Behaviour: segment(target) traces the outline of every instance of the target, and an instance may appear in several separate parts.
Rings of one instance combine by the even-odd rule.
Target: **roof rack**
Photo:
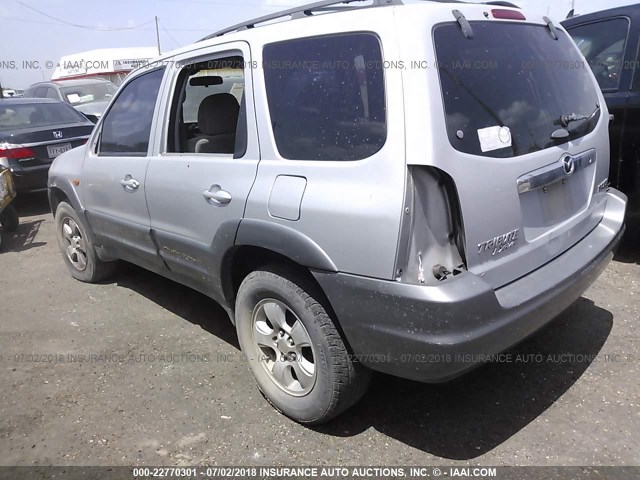
[[[241,23],[232,26],[216,32],[207,36],[199,41],[203,41],[241,30],[254,28],[256,25],[281,18],[288,17],[292,19],[303,18],[311,15],[315,12],[321,12],[338,11],[385,6],[390,5],[403,5],[402,0],[324,0],[313,3],[274,13]],[[338,5],[342,5],[360,2],[372,1],[372,4],[364,6],[338,7]]]
[[[199,40],[204,41],[238,31],[253,28],[260,24],[286,17],[290,17],[291,20],[311,16],[315,12],[333,12],[393,5],[403,5],[402,0],[323,0],[285,10],[257,18],[231,26],[213,33]],[[492,5],[519,8],[518,6],[506,1],[469,2],[468,0],[425,0],[436,3],[463,3]],[[340,5],[371,1],[371,5],[359,6],[341,6]]]

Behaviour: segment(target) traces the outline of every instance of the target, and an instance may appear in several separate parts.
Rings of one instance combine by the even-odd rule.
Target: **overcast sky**
[[[189,44],[211,32],[234,23],[312,1],[297,0],[46,0],[0,0],[0,23],[2,27],[2,39],[0,43],[0,81],[4,87],[23,88],[35,82],[49,79],[54,70],[46,68],[47,62],[57,63],[61,56],[98,48],[145,46],[154,46],[156,42],[155,26],[153,20],[155,15],[159,16],[162,51],[166,51]],[[571,0],[511,0],[524,8],[533,9],[544,12],[559,20],[564,19],[571,7]],[[625,0],[575,0],[577,13],[586,13],[636,2]],[[38,61],[41,67],[37,70],[22,68],[23,61]],[[15,67],[10,68],[10,61],[15,62]],[[73,26],[69,23],[86,27]]]

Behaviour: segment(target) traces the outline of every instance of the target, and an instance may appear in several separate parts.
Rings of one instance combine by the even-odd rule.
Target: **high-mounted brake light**
[[[517,20],[525,21],[526,17],[521,12],[512,10],[502,9],[492,9],[491,11],[494,18],[498,19]]]

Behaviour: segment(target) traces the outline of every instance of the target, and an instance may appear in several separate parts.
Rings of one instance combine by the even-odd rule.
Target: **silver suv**
[[[104,279],[121,258],[198,290],[221,303],[237,329],[240,344],[261,391],[276,408],[301,423],[323,423],[347,409],[366,392],[371,369],[426,382],[440,382],[459,375],[535,332],[575,301],[606,266],[622,234],[626,198],[607,184],[609,160],[608,109],[585,59],[561,26],[544,17],[505,6],[437,2],[403,5],[398,0],[376,0],[358,9],[358,2],[325,1],[237,25],[163,57],[127,77],[86,145],[60,156],[50,169],[49,195],[64,259],[73,277],[90,283]]]

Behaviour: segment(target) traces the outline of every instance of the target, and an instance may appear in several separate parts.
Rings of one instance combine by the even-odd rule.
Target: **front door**
[[[157,69],[135,77],[123,86],[100,124],[96,142],[90,147],[92,151],[84,161],[81,179],[88,219],[97,242],[115,256],[154,270],[162,264],[150,234],[150,222],[145,195],[145,184],[146,172],[149,161],[148,153],[157,102],[164,69]]]

